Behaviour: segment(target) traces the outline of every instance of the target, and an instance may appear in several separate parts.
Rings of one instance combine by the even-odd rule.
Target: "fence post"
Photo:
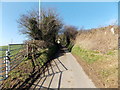
[[[8,73],[10,70],[10,59],[9,54],[10,56],[9,48],[6,52],[5,62],[6,64],[6,79],[8,77]]]
[[[29,51],[29,46],[27,42],[27,57],[28,59]]]

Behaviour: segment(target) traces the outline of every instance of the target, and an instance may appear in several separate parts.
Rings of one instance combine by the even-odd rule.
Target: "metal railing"
[[[9,44],[9,45],[5,47],[7,48],[4,48],[0,49],[1,54],[0,59],[0,81],[2,81],[8,78],[9,76],[9,72],[11,71],[16,67],[24,60],[27,55],[26,45],[22,44]]]

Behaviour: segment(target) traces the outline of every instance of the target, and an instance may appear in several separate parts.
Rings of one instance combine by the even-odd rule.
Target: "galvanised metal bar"
[[[0,49],[0,51],[5,51],[9,49],[7,49]]]
[[[0,71],[0,81],[7,79],[9,77],[8,74],[8,73],[14,69],[16,67],[23,61],[25,57],[23,57],[27,55],[27,53],[24,53],[24,55],[22,55],[23,53],[22,52],[24,49],[23,45],[25,44],[9,44],[8,47],[8,49],[0,49],[0,51],[3,51],[5,53],[6,50],[6,55],[5,55],[1,57],[0,56],[1,61],[0,66],[1,64]],[[5,74],[1,74],[4,73],[5,72]]]
[[[26,45],[24,44],[8,44],[11,45]]]
[[[23,48],[24,47],[21,48],[9,50],[12,51],[19,50]]]

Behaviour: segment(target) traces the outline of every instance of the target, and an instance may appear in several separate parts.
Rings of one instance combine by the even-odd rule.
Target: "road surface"
[[[63,52],[59,53],[59,55],[54,59],[46,70],[44,74],[43,75],[42,74],[40,78],[36,80],[32,86],[33,89],[38,88],[96,88],[94,84],[88,76],[87,76],[82,68],[73,55],[69,52],[66,51],[68,50],[64,50],[64,54]]]

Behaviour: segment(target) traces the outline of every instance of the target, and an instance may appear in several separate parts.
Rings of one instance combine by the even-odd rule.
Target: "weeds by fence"
[[[27,43],[23,45],[16,44],[18,45],[12,44],[7,45],[9,46],[4,46],[4,49],[4,51],[1,52],[3,52],[2,55],[1,59],[2,63],[0,68],[2,67],[3,69],[1,70],[5,73],[0,73],[2,77],[1,76],[1,81],[3,81],[0,87],[3,88],[9,88],[13,87],[11,88],[18,87],[24,87],[24,85],[28,84],[29,81],[30,83],[34,76],[35,75],[42,73],[41,74],[45,71],[42,70],[47,68],[46,67],[47,63],[50,63],[50,60],[55,57],[53,57],[54,55],[58,50],[58,46],[56,45],[52,45],[46,48],[37,48],[32,44],[28,45],[30,44]],[[3,49],[1,49],[0,49],[2,51]]]

